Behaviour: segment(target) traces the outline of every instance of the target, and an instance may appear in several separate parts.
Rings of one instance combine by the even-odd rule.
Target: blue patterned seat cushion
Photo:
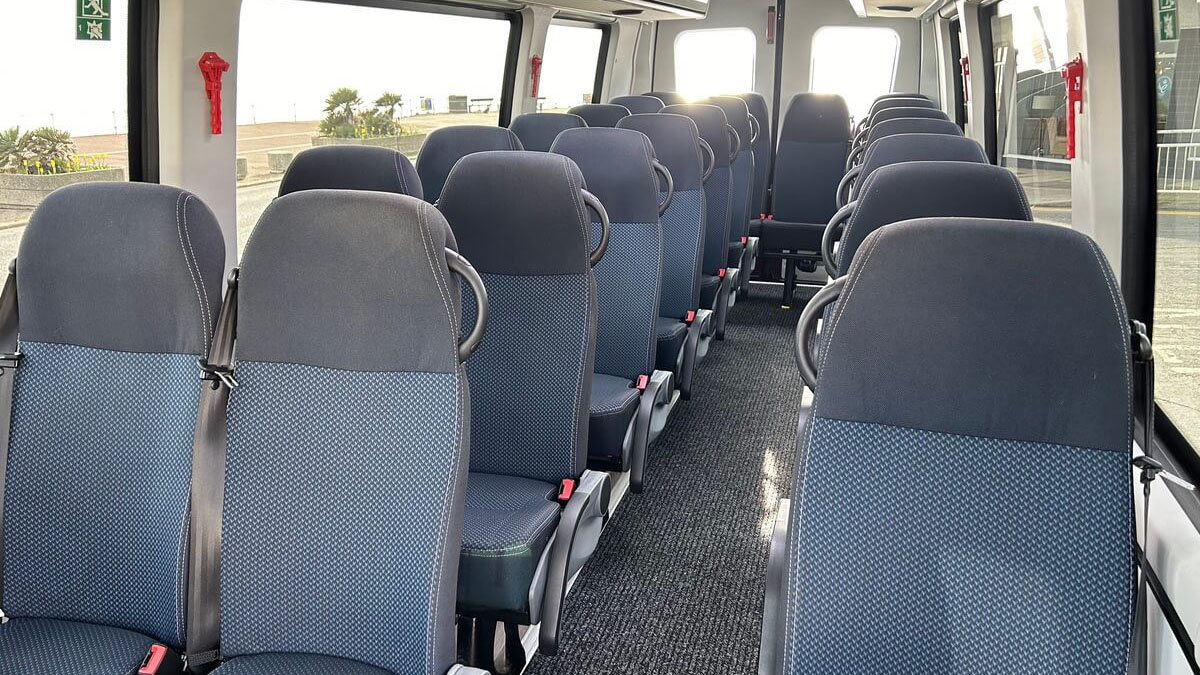
[[[504,475],[470,473],[467,486],[462,550],[460,560],[458,591],[458,613],[471,616],[523,617],[529,614],[528,592],[538,563],[557,525],[561,508],[554,499],[559,486],[540,481]]]
[[[962,675],[970,673],[1021,673],[1027,675],[1124,673],[1133,600],[1132,531],[1128,454],[1045,443],[978,437],[813,416],[804,434],[791,513],[784,673],[791,675]],[[1029,472],[1036,465],[1054,466],[1066,480],[1046,480]]]
[[[387,671],[356,661],[345,659],[309,654],[263,654],[239,657],[226,662],[213,672],[213,675],[390,675]]]
[[[596,459],[611,463],[621,463],[625,435],[636,411],[640,392],[632,386],[633,382],[627,379],[599,373],[595,373],[592,380],[589,434],[589,458]]]
[[[675,371],[677,359],[687,334],[688,326],[679,319],[671,317],[659,317],[656,323],[657,343],[656,368],[660,370]]]
[[[31,619],[15,618],[0,626],[0,675],[131,675],[139,668],[154,641],[150,637],[122,629],[91,624],[49,619]]]

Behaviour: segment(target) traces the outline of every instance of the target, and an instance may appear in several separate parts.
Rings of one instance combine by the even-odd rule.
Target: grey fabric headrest
[[[675,92],[660,91],[646,92],[644,95],[654,97],[660,99],[666,106],[675,105],[679,105],[687,103],[687,99],[683,96]]]
[[[514,275],[556,275],[585,273],[589,268],[591,222],[580,192],[586,186],[580,170],[571,159],[557,154],[526,151],[522,152],[487,152],[470,155],[457,164],[448,180],[439,206],[462,243],[462,252],[480,272]]]
[[[924,97],[891,97],[878,100],[871,107],[868,119],[877,113],[885,109],[897,107],[907,107],[936,108],[937,106],[928,99]]]
[[[697,101],[698,104],[716,105],[721,108],[725,114],[728,122],[734,129],[738,135],[740,144],[739,151],[749,151],[751,147],[751,139],[753,135],[753,128],[749,118],[749,111],[746,102],[735,96],[715,96]]]
[[[372,372],[455,372],[458,366],[457,352],[459,280],[448,271],[444,249],[457,247],[444,218],[431,205],[413,197],[377,192],[334,190],[308,190],[277,198],[262,215],[246,247],[240,271],[237,352],[238,360],[263,361]]]
[[[632,113],[624,106],[612,104],[585,104],[569,108],[568,113],[577,115],[585,120],[590,127],[615,127],[620,119]]]
[[[632,114],[655,113],[660,111],[665,105],[661,99],[652,96],[636,95],[622,96],[616,97],[610,100],[611,104],[623,106]]]
[[[645,134],[652,144],[656,158],[671,172],[675,191],[702,189],[706,158],[700,149],[698,128],[691,118],[681,115],[666,113],[651,114],[636,114],[621,120],[617,128],[634,130]]]
[[[310,189],[342,189],[389,192],[423,198],[422,186],[415,169],[407,157],[397,150],[379,147],[346,145],[329,145],[309,149],[298,153],[285,173],[279,189],[279,196]]]
[[[509,128],[519,139],[524,149],[532,151],[548,152],[558,134],[567,129],[584,127],[588,126],[584,119],[577,115],[562,113],[526,113],[517,117],[510,123]]]
[[[1103,255],[1090,238],[1069,228],[1016,221],[931,218],[890,225],[871,234],[851,268],[822,352],[814,416],[987,438],[1046,443],[1129,453],[1131,439],[1129,325],[1119,288]],[[913,461],[937,465],[937,457],[912,457]]]
[[[963,136],[963,130],[955,123],[944,119],[916,118],[902,118],[881,122],[872,126],[865,143],[868,149],[875,141],[891,135],[920,133],[925,134],[940,134],[958,136]]]
[[[759,142],[767,142],[769,146],[771,140],[770,131],[771,125],[770,114],[766,100],[761,94],[755,93],[744,93],[737,96],[747,103],[750,114],[757,119],[761,128]]]
[[[657,223],[659,219],[659,179],[651,164],[655,151],[647,136],[635,130],[612,128],[587,128],[564,131],[556,140],[551,151],[572,158],[587,181],[587,189],[598,198],[605,208],[612,223]]]
[[[867,236],[884,225],[908,219],[930,217],[956,217],[1031,220],[1032,216],[1024,190],[1014,174],[1006,169],[988,164],[953,161],[912,161],[880,167],[864,180],[858,191],[857,204],[843,234],[839,259],[839,271],[846,271]]]
[[[523,146],[515,134],[507,128],[481,125],[467,125],[440,128],[429,134],[418,156],[416,167],[422,182],[426,200],[432,203],[439,199],[446,179],[455,163],[464,156],[477,152],[500,150],[522,150]]]
[[[941,110],[930,108],[897,107],[882,110],[874,114],[871,119],[872,124],[879,124],[888,120],[906,118],[927,118],[949,120],[948,116]]]
[[[48,195],[35,210],[21,239],[17,268],[21,339],[142,353],[204,354],[211,339],[213,325],[220,310],[225,264],[225,240],[214,215],[196,196],[174,187],[140,183],[96,183],[70,185]]]
[[[694,121],[702,138],[710,145],[714,153],[716,161],[716,167],[728,167],[730,163],[730,156],[732,152],[732,140],[727,130],[727,120],[722,109],[714,105],[692,104],[668,105],[660,112],[668,114],[676,114],[688,117]]]
[[[911,161],[958,161],[987,164],[988,160],[981,146],[976,141],[964,137],[939,134],[901,134],[885,137],[872,144],[865,153],[858,181],[862,181],[880,167]]]
[[[848,108],[844,99],[838,95],[805,93],[794,95],[788,106],[781,125],[780,134],[780,142],[821,143],[842,143],[850,141],[850,125]]]

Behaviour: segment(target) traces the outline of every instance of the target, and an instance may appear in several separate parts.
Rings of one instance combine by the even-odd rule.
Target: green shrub
[[[319,133],[323,136],[338,138],[369,138],[386,136],[413,135],[415,131],[406,129],[400,125],[396,117],[397,108],[403,103],[403,97],[397,94],[385,92],[377,99],[372,107],[365,107],[357,90],[343,87],[332,92],[326,99],[325,118],[319,123]]]
[[[0,173],[55,174],[69,173],[107,168],[98,156],[79,156],[74,142],[69,132],[51,127],[40,127],[23,134],[17,126],[0,132]]]

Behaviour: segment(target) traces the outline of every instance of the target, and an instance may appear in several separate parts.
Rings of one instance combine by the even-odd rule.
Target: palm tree
[[[14,173],[19,171],[23,157],[22,148],[22,135],[18,127],[14,127],[0,132],[0,173]]]
[[[355,120],[355,110],[363,103],[357,90],[344,87],[336,90],[327,97],[325,111],[332,120],[345,124],[353,124]]]
[[[395,119],[396,108],[402,104],[403,100],[403,96],[394,93],[384,92],[375,102],[375,107],[382,110],[386,110],[389,118]]]

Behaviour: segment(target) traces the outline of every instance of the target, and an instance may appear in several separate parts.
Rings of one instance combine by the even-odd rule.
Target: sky
[[[320,119],[328,93],[342,86],[355,88],[368,104],[385,91],[404,95],[406,113],[423,97],[431,97],[436,111],[445,111],[449,94],[499,100],[510,29],[508,21],[294,0],[245,0],[241,18],[239,56],[235,76],[239,93],[237,123]],[[103,43],[74,40],[74,0],[0,0],[0,128],[52,125],[82,136],[126,132],[126,28],[128,0],[112,0],[112,40]],[[578,105],[592,91],[601,37],[599,29],[554,25],[547,39],[540,93],[550,105]],[[198,74],[194,86],[204,86]]]

